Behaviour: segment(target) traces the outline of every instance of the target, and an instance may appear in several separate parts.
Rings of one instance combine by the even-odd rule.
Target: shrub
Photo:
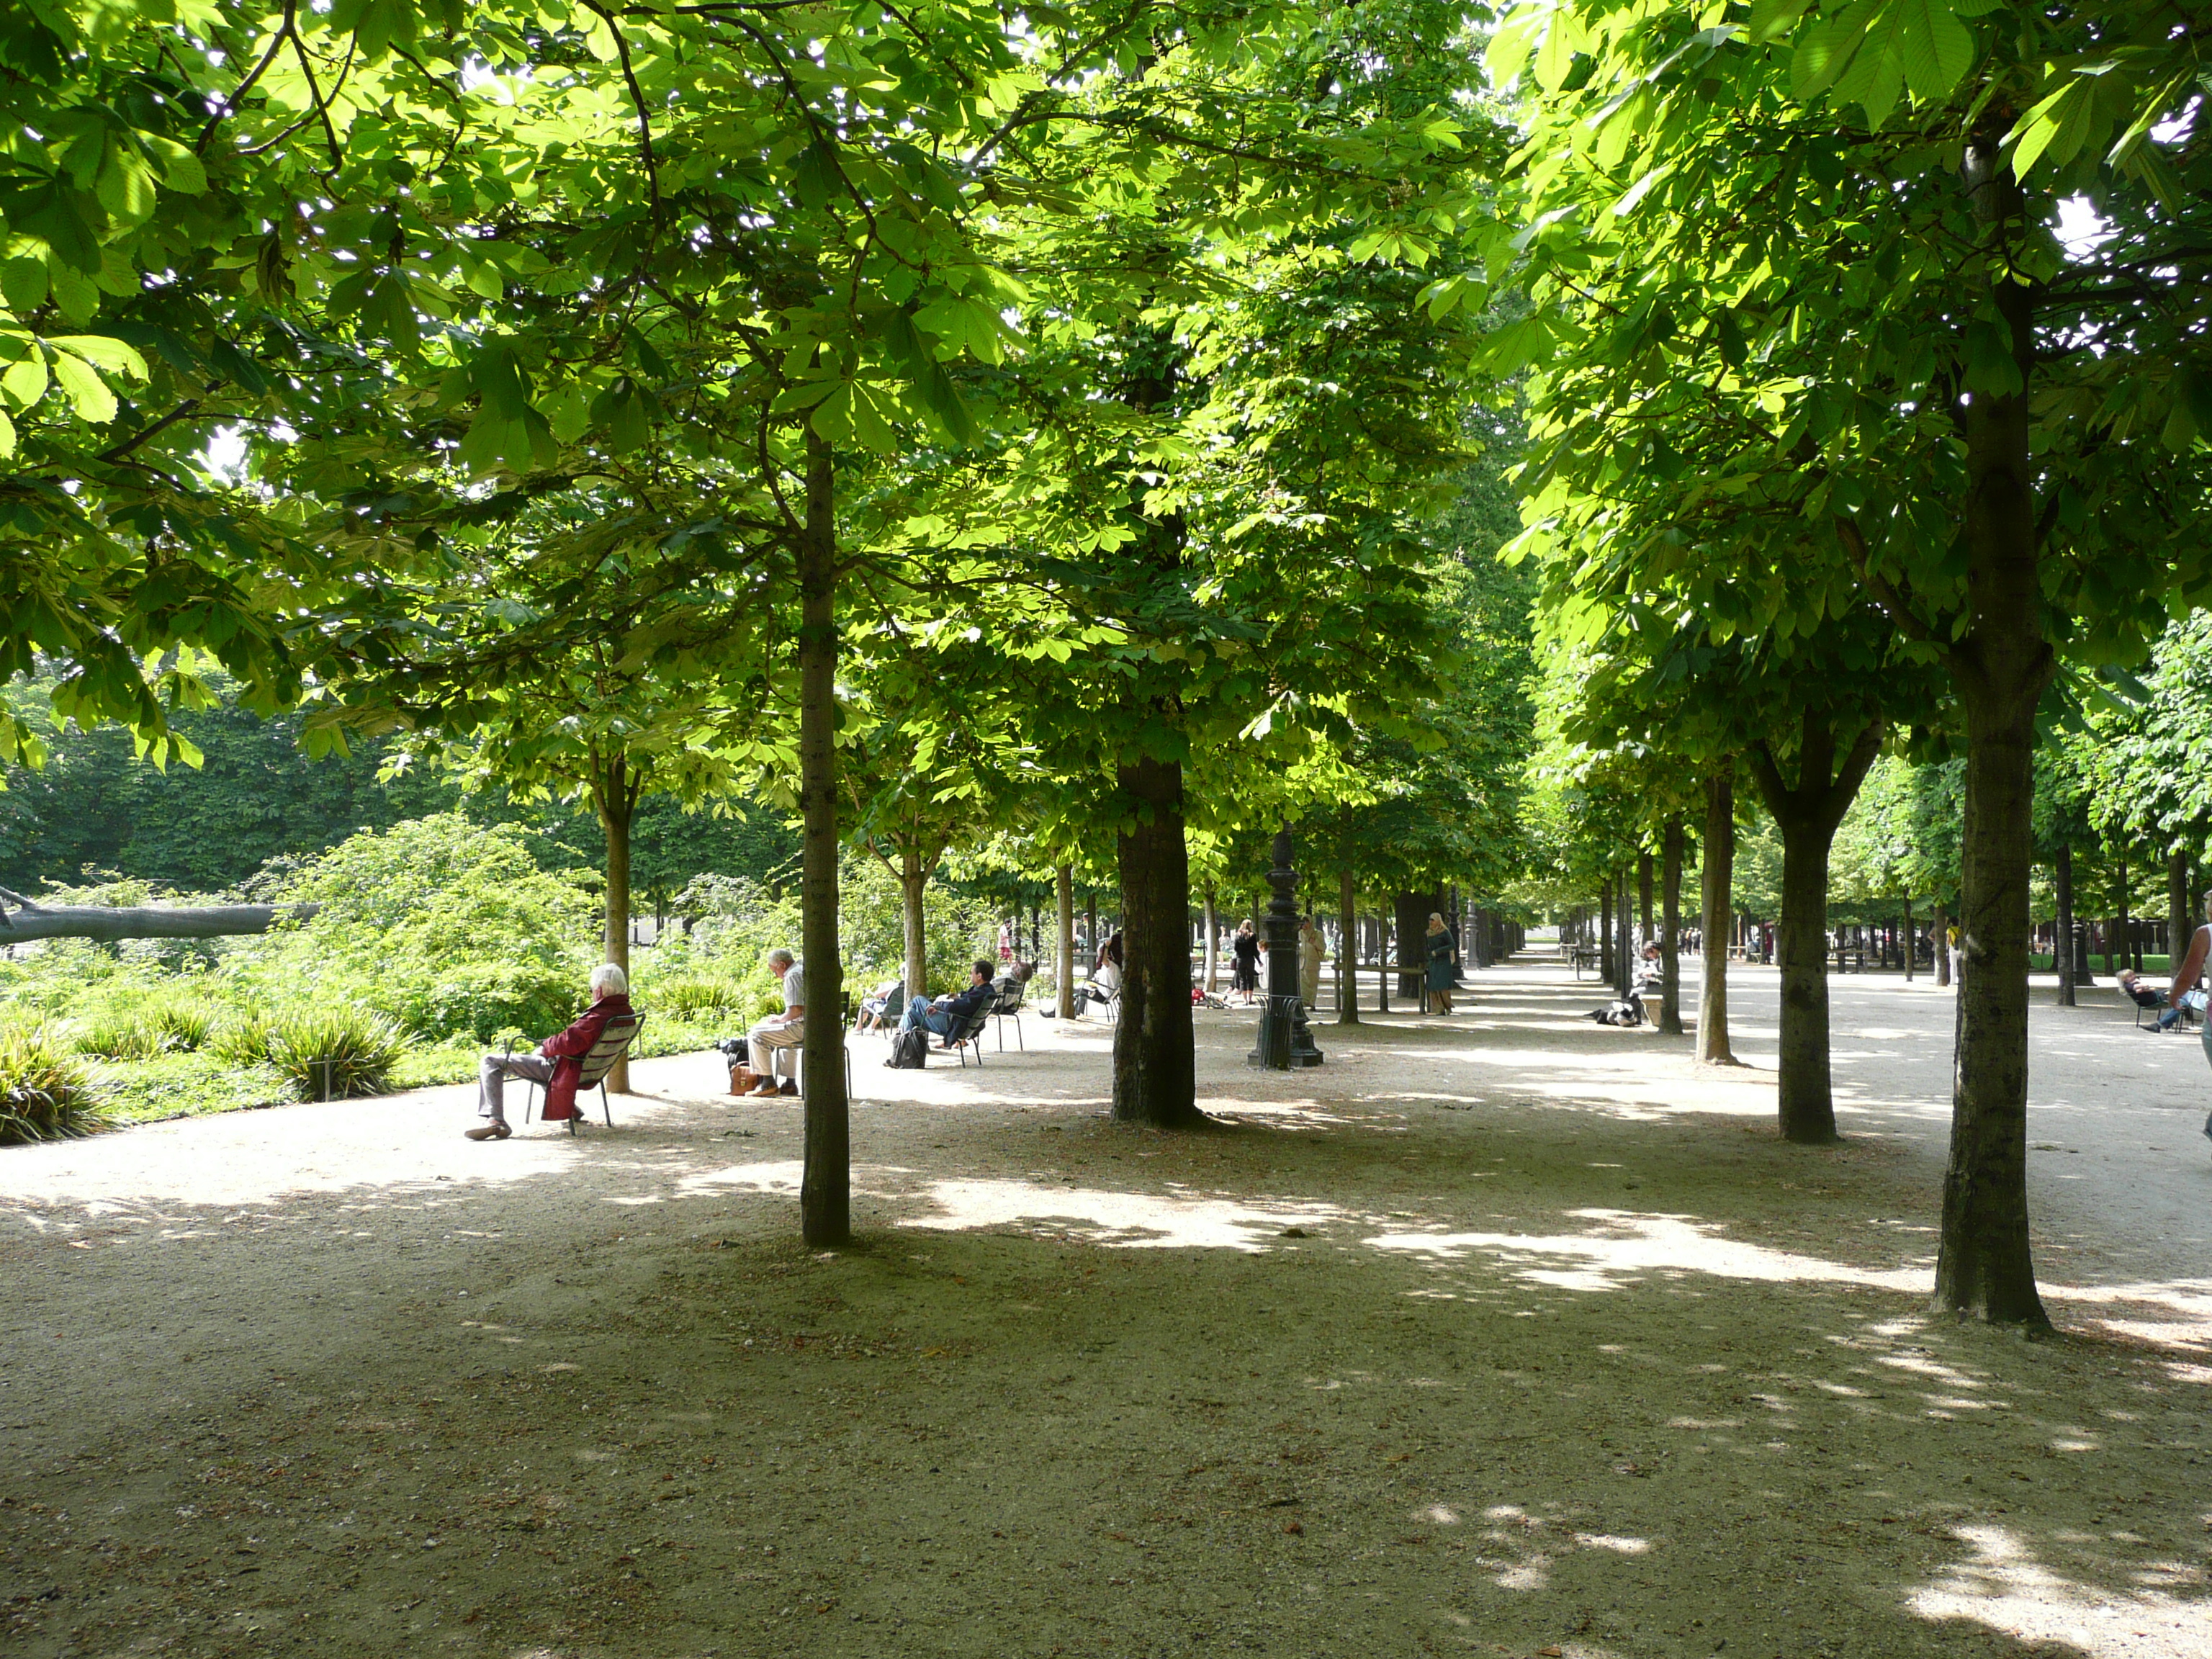
[[[82,1135],[105,1125],[106,1119],[100,1103],[101,1079],[95,1069],[86,1064],[53,1028],[41,1024],[0,1028],[0,1146]]]
[[[265,1013],[247,1010],[236,1011],[216,1028],[207,1047],[214,1057],[233,1066],[254,1066],[268,1060],[270,1020]]]
[[[747,988],[726,978],[685,975],[652,981],[649,991],[641,988],[639,993],[641,1003],[653,1010],[686,1018],[705,1014],[727,1014],[746,1007],[750,994]]]
[[[161,1032],[139,1010],[107,1007],[90,1013],[75,1021],[70,1036],[75,1048],[82,1054],[127,1060],[147,1060],[163,1052]]]
[[[114,1059],[141,1061],[167,1053],[194,1051],[206,1043],[216,1028],[216,1014],[203,1002],[168,999],[130,1007],[105,1006],[76,1021],[72,1039],[79,1052]]]
[[[268,1061],[301,1100],[334,1099],[389,1092],[392,1073],[407,1049],[407,1034],[392,1021],[359,1006],[340,1005],[283,1011],[269,1018],[265,1031]]]

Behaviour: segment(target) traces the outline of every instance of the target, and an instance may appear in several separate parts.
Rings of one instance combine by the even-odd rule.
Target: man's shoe
[[[781,1083],[777,1091],[781,1097],[794,1097],[799,1094],[799,1089],[794,1079],[784,1079]]]
[[[465,1132],[465,1138],[476,1141],[509,1138],[512,1133],[510,1127],[503,1121],[495,1121]]]
[[[763,1098],[777,1097],[781,1092],[777,1081],[773,1077],[763,1078],[757,1085],[745,1092],[749,1097]]]

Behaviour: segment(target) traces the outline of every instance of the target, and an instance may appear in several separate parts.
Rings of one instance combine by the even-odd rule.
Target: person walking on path
[[[1235,960],[1231,988],[1243,994],[1244,1002],[1248,1006],[1253,1002],[1259,988],[1260,946],[1252,921],[1247,920],[1240,924],[1231,944]]]
[[[1453,1012],[1452,995],[1459,954],[1457,947],[1440,913],[1430,913],[1425,935],[1426,966],[1425,985],[1426,993],[1423,1012],[1448,1015]]]

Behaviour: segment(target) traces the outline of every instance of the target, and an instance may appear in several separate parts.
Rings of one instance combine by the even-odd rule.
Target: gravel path
[[[892,1074],[856,1048],[856,1249],[817,1256],[793,1239],[798,1112],[721,1097],[715,1055],[645,1062],[611,1128],[468,1144],[468,1090],[203,1118],[0,1155],[0,1590],[15,1650],[33,1656],[459,1653],[501,1659],[732,1655],[1551,1654],[1581,1659],[1712,1655],[2057,1655],[2193,1659],[2212,1651],[2203,1410],[2212,1368],[2202,1205],[2212,1152],[2195,1138],[2212,1079],[2193,1041],[2136,1036],[2118,1005],[2036,1013],[2039,1255],[2061,1338],[2040,1344],[1927,1316],[1947,1083],[1948,998],[1878,977],[1835,981],[1846,1145],[1791,1149],[1771,1133],[1771,975],[1740,976],[1741,1070],[1698,1068],[1681,1043],[1579,1020],[1596,992],[1534,958],[1483,975],[1455,1018],[1316,1028],[1330,1064],[1293,1076],[1248,1072],[1249,1015],[1202,1017],[1200,1086],[1215,1129],[1162,1137],[1103,1121],[1107,1034],[1028,1018],[1025,1048],[973,1068]]]

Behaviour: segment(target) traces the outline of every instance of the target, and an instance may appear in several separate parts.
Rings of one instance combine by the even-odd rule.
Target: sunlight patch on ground
[[[1621,1288],[1651,1273],[1702,1273],[1724,1278],[1773,1282],[1846,1283],[1924,1293],[1933,1289],[1933,1267],[1886,1271],[1869,1270],[1725,1238],[1716,1228],[1675,1217],[1589,1208],[1570,1213],[1598,1223],[1605,1231],[1584,1234],[1543,1236],[1497,1233],[1385,1233],[1367,1239],[1371,1247],[1450,1258],[1477,1250],[1511,1258],[1516,1277],[1564,1288],[1602,1291]]]
[[[1046,1186],[1023,1181],[957,1180],[933,1182],[920,1194],[939,1207],[939,1215],[909,1218],[900,1224],[924,1230],[954,1231],[1012,1225],[1097,1244],[1132,1248],[1218,1248],[1255,1253],[1270,1246],[1289,1224],[1340,1219],[1344,1212],[1327,1204],[1271,1203]]]
[[[1974,1551],[1973,1559],[1952,1567],[1935,1584],[1913,1593],[1907,1601],[1912,1611],[1929,1620],[1968,1620],[2027,1643],[2063,1643],[2093,1659],[2196,1659],[2212,1652],[2212,1603],[2179,1599],[2151,1583],[2133,1592],[2111,1593],[2073,1583],[2035,1561],[2014,1534],[2000,1526],[1955,1528],[1956,1535]],[[2155,1569],[2137,1577],[2154,1581],[2160,1576]],[[2176,1582],[2186,1570],[2172,1569]]]

